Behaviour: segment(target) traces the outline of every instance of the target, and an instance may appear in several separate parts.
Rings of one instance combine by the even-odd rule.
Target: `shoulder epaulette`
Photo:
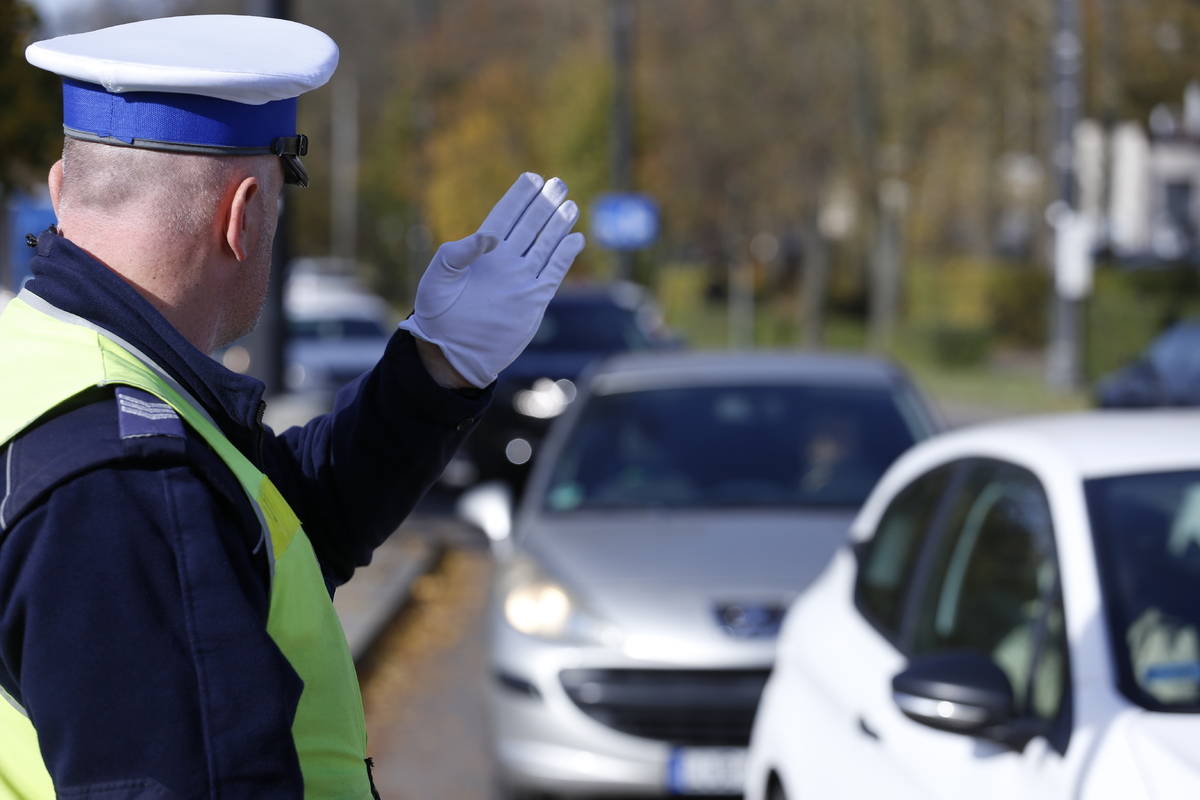
[[[118,408],[119,434],[122,439],[126,439],[150,436],[185,436],[183,423],[177,412],[168,404],[151,394],[139,389],[121,386],[116,388],[115,392]]]
[[[149,393],[128,387],[95,390],[73,399],[39,421],[8,443],[0,452],[0,486],[4,489],[0,502],[0,540],[11,525],[54,488],[79,475],[107,464],[132,458],[183,456],[187,434],[183,422],[174,409]]]

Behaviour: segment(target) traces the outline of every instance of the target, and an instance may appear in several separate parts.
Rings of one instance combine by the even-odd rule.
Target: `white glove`
[[[441,245],[419,283],[413,315],[399,325],[419,338],[439,346],[452,366],[473,386],[485,388],[521,353],[539,327],[545,308],[586,240],[581,233],[569,233],[579,216],[575,202],[566,201],[567,185],[556,177],[545,183],[539,175],[524,173],[488,215],[478,232],[464,239]]]

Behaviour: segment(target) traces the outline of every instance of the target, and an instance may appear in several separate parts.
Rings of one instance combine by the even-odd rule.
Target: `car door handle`
[[[877,732],[871,728],[863,717],[859,717],[858,723],[860,729],[863,734],[872,739],[878,741],[880,738]]]

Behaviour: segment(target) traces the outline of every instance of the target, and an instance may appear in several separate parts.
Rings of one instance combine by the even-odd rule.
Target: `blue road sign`
[[[656,203],[648,195],[633,193],[610,193],[599,196],[591,207],[591,236],[593,241],[606,249],[615,250],[636,250],[651,246],[657,239],[659,228],[659,215]]]

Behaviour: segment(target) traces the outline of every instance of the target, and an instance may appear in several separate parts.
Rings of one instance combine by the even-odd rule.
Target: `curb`
[[[336,591],[334,603],[356,665],[364,658],[379,635],[407,602],[414,582],[435,565],[443,549],[418,536],[398,534],[376,550],[371,564],[358,570],[353,579]]]

